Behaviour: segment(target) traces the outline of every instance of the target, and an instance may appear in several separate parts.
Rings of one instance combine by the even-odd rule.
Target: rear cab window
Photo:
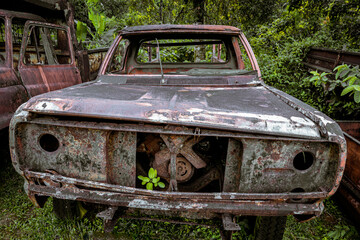
[[[216,39],[154,39],[152,40],[143,41],[138,49],[136,60],[139,63],[152,63],[161,61],[163,63],[180,63],[184,64],[199,63],[224,63],[228,61],[228,52],[225,45],[222,40]]]

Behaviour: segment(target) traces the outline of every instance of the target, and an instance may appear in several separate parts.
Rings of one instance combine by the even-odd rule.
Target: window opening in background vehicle
[[[124,65],[124,62],[126,51],[130,43],[131,42],[127,39],[121,39],[121,40],[116,49],[112,57],[112,59],[109,65],[108,64],[107,72],[110,73],[119,72],[123,69]]]
[[[28,41],[26,47],[25,52],[24,63],[28,65],[48,65],[67,64],[71,64],[71,57],[69,47],[69,43],[67,33],[65,30],[54,28],[39,26],[32,26],[29,31]]]
[[[6,41],[5,28],[5,20],[2,18],[0,18],[0,64],[5,64],[6,60],[6,49],[5,45]]]
[[[226,47],[222,40],[216,39],[159,39],[159,48],[156,41],[157,40],[149,40],[142,42],[138,50],[136,60],[139,63],[159,63],[158,55],[160,55],[162,63],[226,63],[228,60],[228,55]]]
[[[241,42],[239,38],[237,38],[238,43],[241,53],[241,57],[244,69],[245,70],[253,70],[253,68],[251,64],[250,60],[246,51],[245,48]]]
[[[13,18],[11,22],[12,46],[13,44],[13,65],[14,69],[17,69],[19,60],[20,52],[21,45],[24,32],[24,28],[26,20],[27,19],[19,18]]]

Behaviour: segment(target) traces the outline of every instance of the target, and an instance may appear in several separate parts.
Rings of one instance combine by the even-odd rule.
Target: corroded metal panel
[[[64,27],[48,23],[44,23],[31,21],[25,24],[24,36],[26,36],[25,43],[30,36],[28,33],[30,28],[34,26],[61,30],[66,32],[67,36],[68,53],[70,57],[70,63],[62,64],[53,64],[49,65],[41,64],[25,64],[26,53],[25,49],[27,45],[23,44],[21,49],[19,65],[18,69],[23,82],[30,96],[40,95],[39,94],[64,88],[77,84],[81,83],[81,79],[80,72],[76,67],[75,62],[75,58],[72,44],[70,35],[70,31],[68,27]],[[55,54],[54,52],[51,54]]]
[[[45,171],[52,170],[64,176],[75,177],[82,179],[106,182],[106,146],[107,132],[96,130],[90,130],[71,128],[67,128],[52,126],[43,126],[26,124],[22,124],[18,130],[22,134],[17,136],[17,151],[21,157],[19,163],[21,169],[31,169],[35,171]],[[56,137],[59,143],[58,149],[51,152],[44,150],[40,143],[41,139],[45,134],[50,134]]]
[[[29,13],[21,12],[11,11],[0,9],[0,15],[3,16],[11,18],[15,17],[18,18],[22,18],[37,21],[45,21],[45,19],[37,15]]]
[[[321,189],[331,190],[333,186],[339,162],[339,148],[337,144],[329,143],[299,143],[291,141],[279,141],[253,140],[243,139],[243,159],[240,173],[241,177],[239,188],[239,192],[260,192],[264,193],[277,192],[286,192],[297,191],[297,189],[301,189],[306,192],[317,191]],[[297,154],[308,151],[313,157],[313,163],[306,169],[298,169],[294,164],[294,160]]]
[[[64,88],[77,84],[81,83],[81,79],[78,70],[73,66],[66,66],[60,65],[52,66],[46,65],[48,66],[42,65],[44,66],[24,66],[19,69],[20,74],[26,87],[28,91],[31,96],[39,95],[39,94]]]
[[[240,31],[238,28],[230,26],[214,25],[179,25],[164,24],[160,25],[148,25],[129,27],[122,29],[121,33],[125,35],[129,35],[136,34],[141,35],[145,34],[158,33],[169,33],[167,34],[183,33],[187,34],[192,33],[205,33],[209,34],[213,33],[228,34],[237,35]]]
[[[306,57],[306,61],[304,64],[310,67],[317,69],[321,71],[331,72],[337,66],[341,64],[348,64],[356,66],[360,64],[360,53],[356,52],[351,52],[347,51],[330,49],[322,48],[311,48]]]
[[[229,142],[227,152],[226,162],[225,167],[224,180],[223,191],[226,192],[237,192],[238,190],[238,186],[240,185],[241,171],[243,148],[241,143],[242,142],[231,138],[229,138]]]
[[[131,187],[135,187],[136,177],[136,133],[132,132],[118,132],[112,131],[108,137],[107,156],[108,156],[107,163],[107,175],[108,179],[107,182],[113,184]]]
[[[337,122],[343,131],[360,141],[360,121],[337,121]]]
[[[338,191],[335,196],[338,200],[342,202],[345,210],[349,215],[352,220],[359,226],[360,218],[360,121],[338,121],[338,123],[344,132],[345,137],[347,144],[347,160],[343,179],[340,186]]]
[[[4,68],[0,67],[0,129],[7,127],[13,114],[20,105],[28,99],[28,97],[24,87],[23,87],[14,73],[11,68]]]
[[[348,154],[347,157],[347,161],[344,173],[344,175],[355,185],[359,192],[360,190],[360,141],[357,140],[350,135],[345,134],[345,138],[347,142],[347,150]]]
[[[318,202],[310,204],[295,203],[291,204],[285,202],[265,201],[258,200],[256,201],[248,201],[244,200],[240,201],[215,199],[216,200],[202,200],[200,203],[197,198],[189,199],[164,199],[161,195],[152,197],[137,196],[130,194],[125,194],[74,188],[63,188],[55,190],[54,188],[30,184],[28,191],[33,194],[51,196],[58,198],[71,199],[75,200],[77,199],[90,202],[115,206],[120,206],[139,209],[152,210],[158,210],[168,212],[173,212],[173,215],[178,216],[178,212],[195,212],[205,213],[209,212],[222,213],[228,213],[237,215],[277,216],[285,216],[291,214],[297,214],[320,215],[323,210],[323,204]]]
[[[121,83],[122,79],[126,81],[127,77],[115,77],[106,78],[84,85],[75,86],[63,91],[59,91],[33,98],[26,104],[25,109],[32,112],[53,113],[60,115],[81,116],[90,116],[96,118],[129,120],[156,123],[178,124],[188,126],[195,126],[265,134],[300,137],[316,139],[321,136],[315,123],[297,111],[261,86],[244,87],[192,87],[170,86],[159,86],[129,85]],[[144,76],[136,79],[147,79]],[[57,106],[68,106],[63,108]]]

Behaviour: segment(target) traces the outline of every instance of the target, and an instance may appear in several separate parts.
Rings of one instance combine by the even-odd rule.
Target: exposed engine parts
[[[220,181],[222,171],[219,162],[219,157],[216,161],[212,161],[211,156],[214,156],[213,151],[218,151],[210,146],[215,142],[210,138],[195,138],[191,136],[164,135],[145,134],[138,139],[139,143],[137,149],[138,157],[137,161],[141,163],[138,164],[139,172],[144,172],[151,167],[157,170],[158,176],[167,181],[167,182],[171,191],[173,181],[176,188],[185,191],[199,191],[211,183],[216,180]],[[175,176],[173,180],[172,176],[172,156],[174,156],[174,168]],[[216,184],[218,189],[221,185],[220,184]],[[181,186],[177,186],[177,184],[181,184]]]

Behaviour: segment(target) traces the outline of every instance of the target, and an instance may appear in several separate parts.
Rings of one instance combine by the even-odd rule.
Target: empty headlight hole
[[[56,151],[59,147],[59,142],[57,138],[53,135],[49,134],[45,134],[41,136],[40,135],[39,143],[42,149],[48,152],[52,152]]]
[[[314,161],[314,156],[312,153],[308,152],[299,152],[295,157],[293,161],[293,165],[295,169],[300,170],[306,170],[310,168],[313,165]]]

